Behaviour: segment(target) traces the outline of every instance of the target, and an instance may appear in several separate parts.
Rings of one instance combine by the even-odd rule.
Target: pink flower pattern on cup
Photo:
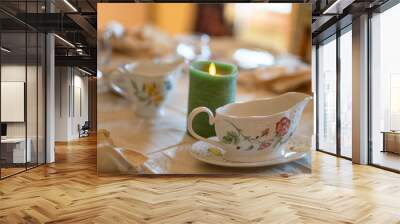
[[[259,145],[258,150],[262,150],[267,148],[271,146],[271,143],[269,142],[263,142]]]
[[[288,117],[282,117],[276,124],[276,135],[281,137],[287,134],[289,130],[291,123],[290,119],[286,118]]]
[[[254,137],[246,135],[236,125],[229,121],[225,121],[232,125],[235,130],[228,131],[223,137],[222,141],[226,144],[231,144],[236,145],[236,150],[244,150],[249,151],[254,149],[261,150],[267,149],[274,145],[274,148],[289,131],[291,124],[291,120],[285,116],[280,119],[275,125],[275,129],[276,135],[269,139],[267,139],[270,130],[268,127],[263,130],[260,135]],[[247,142],[249,144],[242,145],[243,142]]]

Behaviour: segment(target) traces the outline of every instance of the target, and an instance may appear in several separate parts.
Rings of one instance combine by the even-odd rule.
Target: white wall
[[[6,108],[3,110],[1,110],[1,122],[24,122],[24,112],[25,104],[24,106],[25,98],[25,82],[7,82],[1,81],[1,108]]]
[[[1,81],[18,81],[25,82],[25,75],[26,73],[25,69],[26,69],[24,64],[24,66],[18,65],[2,65],[1,68]],[[14,122],[10,123],[7,123],[7,137],[25,137],[25,123],[23,122]],[[1,108],[2,110],[6,110],[6,108]],[[28,70],[31,69],[28,66]]]
[[[69,68],[65,67],[56,67],[55,70],[55,114],[54,112],[55,118],[55,141],[68,141],[68,130],[69,126],[68,123],[69,111],[68,112],[69,105],[68,101],[69,99],[68,93],[70,91],[68,90],[70,81],[69,72]]]
[[[20,65],[18,64],[6,64],[1,66],[1,82],[24,82],[26,85],[26,106],[21,107],[22,113],[26,113],[27,117],[26,121],[18,122],[6,122],[7,126],[7,138],[24,138],[25,134],[29,140],[32,153],[32,161],[36,162],[36,158],[38,158],[40,163],[44,163],[44,149],[45,145],[44,138],[45,131],[44,128],[45,124],[44,115],[44,94],[45,90],[43,88],[44,84],[43,81],[44,75],[41,67]],[[12,108],[2,107],[1,110],[12,110]],[[2,95],[2,98],[7,96]],[[37,157],[37,152],[40,155]]]
[[[56,75],[55,108],[55,141],[68,141],[76,139],[79,137],[78,128],[78,124],[83,125],[88,119],[88,78],[81,72],[78,69],[69,67],[56,67]]]
[[[72,128],[73,126],[71,134],[74,138],[78,137],[79,133],[77,128],[78,124],[83,125],[85,121],[88,121],[88,78],[80,75],[83,73],[79,73],[79,75],[74,74],[74,81],[73,85],[74,85],[73,97],[74,101],[73,103],[74,107],[72,109]]]
[[[25,68],[29,74],[36,74],[36,67],[30,66],[27,67],[19,65],[1,65],[1,81],[11,81],[26,82],[25,78],[26,72]],[[7,137],[25,137],[25,122],[7,122]],[[27,106],[34,106],[36,109],[36,89],[28,88],[27,96],[28,98],[26,103],[35,102],[34,104]],[[36,125],[36,114],[28,113],[28,122],[34,121]],[[33,84],[32,80],[29,80],[29,84],[36,85],[36,80]],[[29,123],[28,128],[34,125]],[[7,110],[7,108],[0,108],[3,110]],[[28,138],[30,132],[28,130]],[[28,91],[32,90],[33,92]],[[32,99],[35,98],[35,100]]]

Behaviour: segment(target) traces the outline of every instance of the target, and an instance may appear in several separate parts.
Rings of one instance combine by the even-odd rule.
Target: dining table
[[[131,58],[113,53],[102,76],[98,78],[97,113],[98,134],[107,133],[103,136],[98,137],[97,158],[98,162],[97,167],[99,175],[120,174],[132,174],[136,175],[159,174],[188,175],[273,175],[277,174],[286,175],[302,174],[311,172],[311,151],[314,132],[314,106],[312,102],[306,107],[296,131],[288,143],[294,151],[306,152],[301,159],[287,163],[260,167],[226,167],[209,164],[198,160],[191,155],[190,151],[193,144],[198,141],[187,133],[189,75],[187,63],[180,76],[176,77],[173,89],[163,108],[163,115],[152,118],[141,117],[135,113],[135,104],[126,99],[111,89],[107,79],[108,72],[124,64],[132,62]],[[266,88],[251,88],[247,86],[237,85],[236,101],[244,101],[277,96]],[[129,152],[134,152],[146,158],[139,162],[131,160],[132,156]],[[216,55],[221,55],[224,48],[210,47]],[[215,39],[213,46],[222,46]],[[243,73],[239,69],[239,76]]]

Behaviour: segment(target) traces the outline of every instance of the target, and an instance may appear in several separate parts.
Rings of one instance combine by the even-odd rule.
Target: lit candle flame
[[[209,67],[209,74],[214,75],[216,75],[216,67],[214,63],[211,63]]]

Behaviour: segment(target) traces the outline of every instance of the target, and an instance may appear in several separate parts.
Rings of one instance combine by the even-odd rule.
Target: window
[[[324,151],[332,153],[336,153],[336,94],[336,45],[336,38],[324,44],[319,46],[318,51],[318,94],[317,98],[318,102],[318,131],[317,135],[318,149]]]
[[[352,26],[350,24],[329,38],[321,42],[318,46],[316,61],[317,72],[315,80],[317,81],[317,115],[316,119],[317,127],[317,139],[316,145],[318,150],[334,154],[346,158],[351,159],[352,155]]]
[[[400,130],[400,103],[399,99],[400,93],[400,65],[398,57],[400,50],[400,30],[395,28],[400,20],[400,5],[396,5],[391,8],[381,13],[375,14],[371,19],[371,95],[370,99],[371,109],[370,113],[371,127],[370,133],[372,144],[370,154],[370,159],[372,164],[381,166],[396,170],[400,170],[400,143],[400,133],[396,133]]]
[[[1,97],[0,114],[2,115],[0,120],[2,136],[0,147],[0,178],[4,178],[37,166],[46,162],[45,161],[45,67],[44,69],[46,55],[45,50],[45,35],[10,16],[0,11],[0,16],[3,21],[0,25],[0,87]],[[20,10],[19,15],[22,16],[26,13],[38,13],[41,9],[40,5],[44,4],[44,2],[37,1],[33,2],[18,2],[18,6]],[[15,5],[15,2],[1,2],[0,6],[9,5]]]
[[[351,29],[340,36],[340,154],[345,157],[352,158],[352,34]]]

